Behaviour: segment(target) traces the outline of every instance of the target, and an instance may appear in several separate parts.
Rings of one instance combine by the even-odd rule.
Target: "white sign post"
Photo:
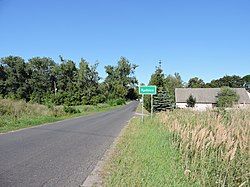
[[[154,96],[157,92],[157,87],[153,85],[149,86],[140,86],[139,89],[139,94],[143,95],[142,96],[142,121],[143,123],[143,119],[144,113],[143,111],[144,107],[144,95],[151,95],[151,118],[152,120],[153,110],[153,94]]]
[[[143,104],[144,106],[144,95],[142,95],[142,105],[141,103],[142,107],[142,119],[141,117],[142,121],[143,122],[144,108]]]

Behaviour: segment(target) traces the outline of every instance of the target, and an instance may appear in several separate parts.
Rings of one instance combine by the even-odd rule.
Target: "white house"
[[[216,106],[218,93],[220,92],[220,88],[176,88],[175,91],[176,108],[187,108],[187,102],[186,102],[190,95],[191,95],[196,98],[196,103],[194,109],[199,110],[204,110],[213,108]],[[250,93],[244,88],[232,88],[239,96],[240,97],[238,102],[236,106],[241,107],[250,106]]]

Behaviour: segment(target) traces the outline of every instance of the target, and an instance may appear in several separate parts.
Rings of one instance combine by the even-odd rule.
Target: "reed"
[[[186,176],[190,178],[190,180],[200,180],[204,186],[250,186],[250,154],[249,150],[250,136],[250,109],[235,109],[231,110],[217,110],[202,112],[187,110],[177,110],[159,113],[159,117],[166,129],[172,133],[171,143],[181,152],[184,171]]]

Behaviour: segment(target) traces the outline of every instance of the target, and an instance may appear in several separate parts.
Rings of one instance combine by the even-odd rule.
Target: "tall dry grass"
[[[48,108],[47,106],[38,104],[37,103],[33,104],[24,102],[26,101],[20,100],[2,99],[0,99],[0,116],[8,115],[13,117],[14,118],[19,118],[25,115],[32,116],[52,115],[55,115],[57,111],[56,110],[55,108]]]
[[[204,186],[250,186],[250,154],[249,150],[250,136],[250,109],[239,110],[235,109],[230,111],[224,110],[218,110],[201,112],[186,110],[178,110],[161,113],[159,115],[161,121],[169,131],[173,133],[172,140],[173,144],[179,149],[182,154],[184,170],[186,175],[192,180],[200,180]]]
[[[39,118],[41,122],[41,123],[45,121],[46,122],[45,118],[51,118],[47,120],[50,120],[65,115],[65,113],[62,107],[48,107],[44,105],[27,103],[26,102],[22,100],[0,99],[0,132],[6,132],[10,130],[14,130],[19,128],[23,128],[29,125],[34,124],[38,124],[40,123],[38,119]]]

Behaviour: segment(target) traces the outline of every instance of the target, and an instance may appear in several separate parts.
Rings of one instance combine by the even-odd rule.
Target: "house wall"
[[[245,108],[249,108],[250,106],[250,104],[238,104],[233,107],[243,109]]]
[[[213,105],[214,104],[206,104],[202,103],[199,103],[195,104],[195,107],[191,109],[193,109],[199,111],[205,111],[205,110],[214,108]],[[241,109],[245,108],[249,108],[250,106],[250,104],[238,104],[233,107],[235,108],[241,108]],[[181,109],[187,108],[187,103],[176,103],[176,107],[179,108],[183,108]]]
[[[193,107],[194,110],[203,111],[207,109],[212,109],[213,107],[212,102],[211,104],[209,103],[210,104],[204,103],[196,103],[194,109]],[[179,108],[187,108],[187,103],[176,103],[176,107]]]

